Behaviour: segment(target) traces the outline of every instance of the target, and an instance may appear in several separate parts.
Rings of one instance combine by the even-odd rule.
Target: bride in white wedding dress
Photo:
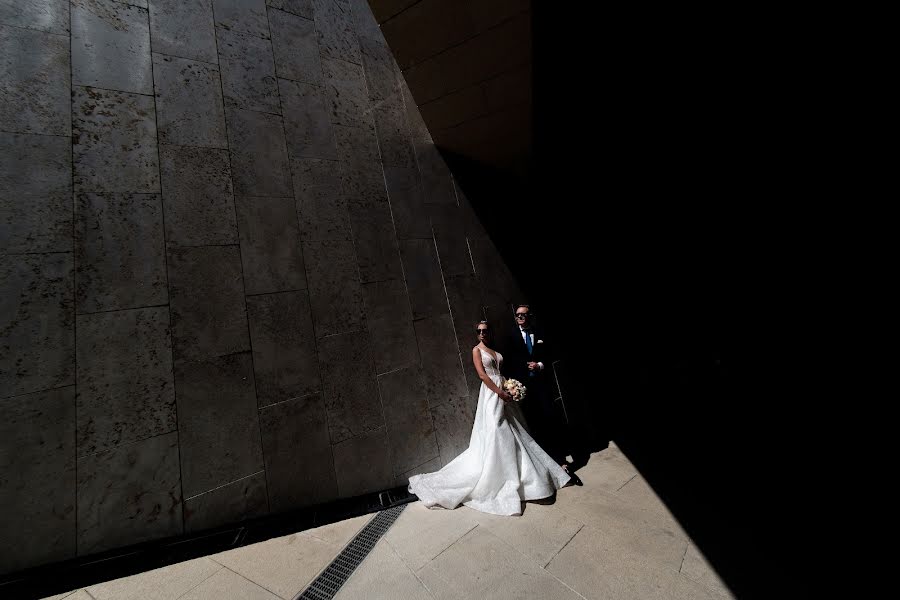
[[[485,343],[491,334],[486,320],[477,325],[478,345],[473,348],[473,363],[482,381],[469,447],[439,471],[410,477],[409,488],[427,507],[439,506],[450,510],[462,504],[483,512],[499,515],[520,515],[522,501],[547,498],[569,481],[570,477],[534,440],[524,427],[525,422],[519,406],[502,387],[504,379],[499,371],[504,357],[491,349]]]

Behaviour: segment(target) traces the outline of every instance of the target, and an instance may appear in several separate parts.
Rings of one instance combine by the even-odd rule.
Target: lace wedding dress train
[[[410,477],[409,488],[428,507],[438,506],[451,509],[462,504],[483,512],[499,515],[521,515],[521,501],[547,498],[567,483],[570,477],[534,440],[522,424],[525,422],[517,402],[506,403],[482,382],[469,447],[439,471]],[[481,351],[482,363],[488,376],[499,388],[504,380],[499,371],[503,356],[498,353],[496,360],[489,352]]]

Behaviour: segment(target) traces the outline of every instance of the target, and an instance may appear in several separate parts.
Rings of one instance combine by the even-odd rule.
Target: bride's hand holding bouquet
[[[522,383],[515,379],[507,379],[503,384],[503,388],[513,402],[514,401],[519,402],[523,400],[526,394],[526,388]]]

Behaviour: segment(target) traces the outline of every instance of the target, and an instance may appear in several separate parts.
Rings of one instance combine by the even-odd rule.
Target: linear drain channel
[[[367,524],[317,578],[301,593],[293,600],[331,600],[334,596],[400,515],[407,505],[403,504],[380,512]]]

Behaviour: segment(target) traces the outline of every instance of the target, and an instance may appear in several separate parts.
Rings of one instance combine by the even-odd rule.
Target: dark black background
[[[822,197],[829,179],[818,159],[824,130],[817,109],[819,63],[807,16],[743,8],[681,10],[645,6],[588,11],[580,5],[534,2],[534,150],[525,179],[448,157],[448,162],[568,364],[570,378],[577,382],[595,376],[602,382],[600,395],[582,390],[571,403],[590,447],[597,450],[610,438],[622,448],[689,533],[738,598],[806,597],[827,547],[820,542],[817,508],[823,497],[822,470],[838,442],[819,426],[820,390],[830,384],[818,368],[822,337],[831,331],[821,325],[822,286],[828,281],[829,247]]]

